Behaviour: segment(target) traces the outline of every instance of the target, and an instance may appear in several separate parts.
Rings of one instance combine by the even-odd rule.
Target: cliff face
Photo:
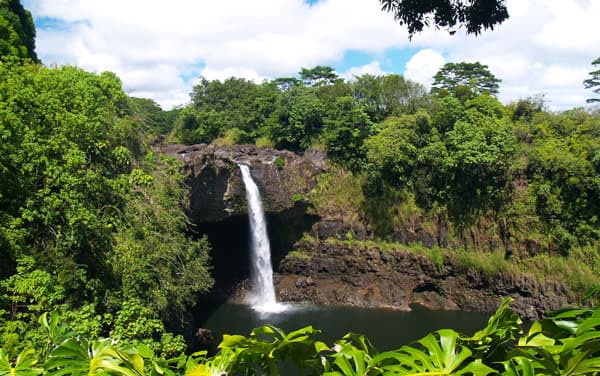
[[[276,286],[280,300],[332,305],[351,305],[365,307],[386,307],[408,310],[411,304],[421,304],[433,309],[453,309],[490,312],[496,309],[502,297],[514,297],[513,308],[526,319],[535,319],[548,310],[557,309],[574,301],[573,295],[564,284],[554,281],[541,282],[532,277],[514,274],[491,275],[476,269],[460,267],[447,258],[436,264],[426,257],[403,251],[400,244],[397,250],[384,250],[358,242],[340,240],[351,234],[354,239],[368,239],[373,237],[367,222],[356,213],[348,212],[349,202],[331,200],[327,210],[318,211],[319,216],[307,214],[309,192],[316,186],[318,178],[327,168],[327,160],[323,152],[309,152],[299,155],[286,151],[248,146],[219,147],[201,144],[192,146],[172,145],[163,147],[161,151],[182,161],[186,178],[191,190],[188,213],[199,233],[207,235],[214,249],[212,253],[213,271],[217,284],[213,293],[224,301],[233,294],[240,300],[250,287],[248,281],[249,271],[245,190],[238,164],[247,164],[261,192],[264,208],[269,220],[269,232],[276,276]],[[447,241],[448,229],[445,221],[433,221],[434,227],[423,226],[418,216],[397,222],[391,229],[392,239],[399,243],[417,242],[429,247],[437,245],[452,248],[458,245]],[[501,241],[497,236],[503,231],[490,231],[485,227],[473,230],[459,242],[477,248],[499,252]],[[349,190],[348,183],[335,181],[337,190]],[[298,241],[304,234],[311,234],[313,241]],[[487,237],[488,232],[496,235]]]
[[[261,192],[265,213],[281,212],[293,207],[299,202],[303,201],[305,194],[316,185],[318,175],[326,169],[326,158],[323,152],[308,151],[302,156],[290,152],[266,148],[258,148],[251,146],[237,145],[229,147],[217,147],[213,145],[200,144],[191,146],[171,145],[164,147],[161,151],[184,162],[184,172],[191,190],[189,212],[190,219],[197,224],[222,221],[230,217],[246,213],[247,209],[244,186],[238,164],[245,164],[249,166],[253,177]]]
[[[446,258],[439,264],[435,264],[427,257],[400,250],[382,250],[375,246],[359,246],[344,242],[298,242],[298,251],[282,260],[276,280],[279,299],[286,301],[308,302],[329,305],[348,305],[364,307],[386,307],[408,311],[411,304],[420,304],[432,309],[491,312],[497,308],[502,297],[511,297],[515,300],[510,306],[525,319],[538,319],[544,312],[557,309],[574,302],[574,297],[563,283],[549,280],[541,282],[530,276],[509,274],[491,275],[478,270],[461,268]]]

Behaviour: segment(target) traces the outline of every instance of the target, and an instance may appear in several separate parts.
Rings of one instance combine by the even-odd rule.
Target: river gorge
[[[544,312],[572,303],[575,298],[567,286],[559,281],[538,279],[529,275],[516,273],[492,275],[476,268],[466,268],[445,256],[434,262],[431,258],[411,252],[401,244],[419,243],[424,247],[453,246],[442,225],[432,230],[418,227],[408,228],[391,249],[370,241],[369,228],[344,213],[317,213],[311,208],[310,193],[316,187],[319,177],[329,169],[324,153],[310,152],[300,156],[290,152],[249,146],[217,147],[213,145],[164,146],[162,152],[182,160],[191,192],[188,214],[198,233],[207,235],[213,246],[212,258],[217,286],[213,293],[214,301],[243,303],[251,289],[250,282],[248,222],[244,186],[238,164],[247,164],[262,195],[268,222],[268,233],[272,244],[274,276],[277,298],[282,301],[332,306],[348,306],[409,311],[414,303],[433,310],[493,312],[503,297],[513,297],[512,307],[525,319],[537,319]],[[503,241],[483,232],[472,238],[471,243],[494,245],[496,250]]]

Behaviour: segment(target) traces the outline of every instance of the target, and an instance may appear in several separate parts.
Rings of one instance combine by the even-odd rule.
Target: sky
[[[23,0],[24,6],[32,12],[37,31],[36,48],[38,55],[46,65],[75,65],[92,72],[113,71],[122,79],[124,89],[129,95],[153,99],[165,109],[188,103],[191,90],[200,77],[222,80],[231,76],[247,78],[259,83],[266,79],[296,75],[303,66],[330,65],[347,80],[364,73],[377,74],[397,73],[428,86],[435,72],[447,62],[480,62],[487,65],[492,73],[501,79],[499,98],[505,103],[542,94],[549,109],[558,110],[584,106],[593,93],[582,84],[593,67],[590,63],[600,55],[600,0],[507,0],[510,18],[501,25],[476,37],[467,35],[461,30],[451,37],[445,30],[427,29],[409,40],[406,28],[397,24],[391,15],[383,12],[378,0],[168,0]]]

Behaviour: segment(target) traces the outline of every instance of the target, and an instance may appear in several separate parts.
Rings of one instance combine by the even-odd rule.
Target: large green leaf
[[[219,346],[221,353],[231,350],[236,355],[231,357],[231,365],[230,369],[248,374],[258,374],[267,373],[274,376],[279,374],[279,365],[285,362],[290,361],[305,371],[318,369],[322,368],[318,353],[328,346],[314,339],[314,335],[318,334],[320,331],[308,326],[291,332],[287,334],[282,330],[272,325],[264,325],[253,330],[248,337],[240,335],[224,335],[223,340]]]
[[[43,358],[47,357],[50,351],[68,338],[73,336],[74,334],[70,327],[65,322],[61,321],[59,314],[55,311],[49,313],[46,312],[41,315],[38,321],[42,328],[44,328],[48,337],[48,342],[41,352]]]
[[[472,352],[468,347],[459,343],[459,333],[449,329],[444,329],[426,336],[413,345],[402,346],[399,350],[386,352],[375,357],[373,361],[379,363],[385,374],[410,375],[468,375],[473,374],[482,376],[491,374],[497,371],[482,363],[480,359],[471,358]]]
[[[461,339],[474,353],[474,357],[481,358],[486,363],[490,364],[505,359],[506,355],[511,344],[522,331],[521,325],[522,321],[520,317],[511,310],[509,305],[513,298],[504,298],[498,309],[489,319],[486,327],[478,331],[472,337],[461,337]]]
[[[573,375],[594,375],[600,373],[600,312],[599,308],[593,309],[568,308],[549,313],[547,318],[533,323],[527,335],[520,338],[515,349],[509,354],[509,358],[515,359],[520,358],[526,358],[538,374]]]
[[[501,362],[505,368],[504,376],[535,376],[535,371],[534,366],[531,360],[525,357],[516,356],[508,360]]]
[[[107,374],[129,376],[138,376],[143,374],[144,370],[144,362],[141,356],[134,350],[122,350],[117,348],[116,344],[109,339],[105,339],[90,341],[84,339],[78,340],[71,338],[65,341],[54,349],[51,353],[45,365],[45,371],[50,375],[60,376],[65,375],[75,376],[80,375],[102,375]]]
[[[376,349],[364,335],[353,333],[347,333],[341,340],[337,341],[333,349],[334,352],[325,358],[325,371],[324,375],[355,375],[359,376],[368,375],[376,375],[381,374],[382,370],[378,366],[376,359],[372,358],[378,354]]]
[[[34,349],[27,349],[22,351],[18,356],[13,366],[4,350],[0,348],[0,376],[35,376],[40,375],[43,371],[42,369],[34,366],[38,363],[38,358]]]

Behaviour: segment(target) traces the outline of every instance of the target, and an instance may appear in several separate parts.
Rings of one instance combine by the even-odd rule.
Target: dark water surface
[[[429,333],[442,328],[450,328],[462,333],[470,335],[486,325],[489,315],[480,313],[456,311],[432,311],[416,305],[411,312],[404,312],[382,309],[369,309],[349,307],[329,307],[306,305],[289,305],[289,309],[284,312],[266,315],[257,313],[249,306],[237,304],[223,304],[202,326],[213,331],[221,340],[222,333],[248,335],[253,328],[268,323],[281,328],[286,332],[310,325],[323,331],[318,338],[331,345],[349,331],[366,335],[378,350],[389,350],[398,348]]]

